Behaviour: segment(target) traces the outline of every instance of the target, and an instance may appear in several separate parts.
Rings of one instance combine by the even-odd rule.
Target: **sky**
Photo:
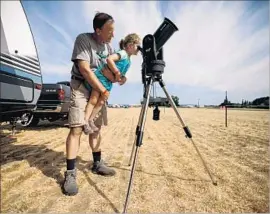
[[[78,34],[93,31],[92,20],[97,10],[111,14],[115,21],[115,35],[112,44],[115,49],[119,49],[119,41],[130,33],[138,33],[142,39],[148,34],[153,34],[163,21],[166,16],[179,28],[163,46],[164,58],[166,65],[162,76],[170,95],[178,96],[180,104],[197,104],[198,99],[201,105],[217,105],[224,101],[226,91],[231,102],[237,102],[241,103],[242,99],[251,101],[258,97],[269,96],[269,1],[263,1],[149,1],[22,1],[27,16],[34,36],[43,75],[43,83],[53,83],[70,80],[72,64],[71,57],[75,40]],[[138,104],[143,96],[143,87],[141,77],[141,70],[142,58],[139,53],[137,56],[132,56],[132,64],[127,74],[127,81],[125,85],[121,86],[114,84],[110,97],[108,101],[114,104]],[[165,93],[156,82],[154,85],[156,93],[151,95],[165,97]]]

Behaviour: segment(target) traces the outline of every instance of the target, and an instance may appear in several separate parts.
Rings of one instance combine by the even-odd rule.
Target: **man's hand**
[[[124,83],[128,80],[127,79],[124,75],[123,78],[122,76],[119,82],[119,86],[120,85],[126,84]]]

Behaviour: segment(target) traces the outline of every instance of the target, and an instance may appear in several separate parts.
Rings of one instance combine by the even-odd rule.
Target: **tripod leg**
[[[136,129],[136,131],[135,136],[136,136],[137,136],[137,134],[139,130],[139,124],[141,124],[141,122],[145,106],[147,96],[146,92],[147,94],[147,91],[144,91],[144,96],[142,97],[144,97],[141,110],[138,122]],[[135,137],[134,141],[131,154],[130,157],[128,165],[129,167],[131,164],[132,158],[134,153],[136,141],[136,139],[137,138]],[[149,84],[149,83],[150,82],[146,83]]]
[[[136,137],[135,137],[132,149],[129,161],[128,166],[132,165],[131,164],[132,158],[134,154],[135,147],[136,141]],[[137,127],[138,129],[138,126]],[[137,133],[136,134],[137,136]]]
[[[138,124],[137,124],[135,136],[137,136],[137,134],[139,130],[139,124],[141,124],[142,117],[143,113],[144,106],[144,102],[143,101],[142,107],[139,118]],[[136,142],[136,137],[135,137],[133,145],[132,150],[129,161],[128,166],[132,165],[131,164],[132,158],[134,153]]]
[[[146,121],[147,111],[149,103],[151,88],[154,78],[154,76],[150,78],[148,83],[146,87],[146,98],[144,101],[141,116],[140,114],[140,118],[138,126],[138,131],[136,134],[136,146],[135,153],[132,166],[130,178],[129,182],[128,187],[126,198],[124,206],[124,210],[123,213],[126,213],[128,202],[130,194],[133,177],[136,164],[137,156],[138,156],[139,148],[142,144],[143,134],[145,123]]]
[[[214,185],[217,185],[217,181],[213,179],[213,177],[204,160],[197,147],[194,142],[192,138],[192,135],[189,129],[185,124],[181,117],[173,100],[169,94],[162,79],[159,79],[160,86],[161,86],[168,99],[176,114],[182,125],[187,137],[190,139],[198,154],[201,159],[202,162]]]
[[[128,165],[129,167],[131,165],[131,161],[134,153],[136,142],[136,138],[135,136],[134,142],[132,148],[132,149],[129,160]],[[136,137],[139,130],[139,124],[142,122],[140,122],[142,117],[143,116],[141,116],[143,111],[141,111],[137,127],[136,126],[136,131],[135,135]]]

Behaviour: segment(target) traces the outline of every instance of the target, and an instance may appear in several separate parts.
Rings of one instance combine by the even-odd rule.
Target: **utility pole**
[[[227,96],[227,92],[226,90],[225,99],[225,125],[227,128],[227,107],[228,101]]]

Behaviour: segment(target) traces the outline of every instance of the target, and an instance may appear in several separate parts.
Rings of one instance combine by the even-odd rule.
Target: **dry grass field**
[[[217,187],[213,185],[192,143],[186,138],[181,125],[172,109],[161,109],[160,121],[152,121],[152,107],[148,112],[143,142],[140,149],[128,209],[128,213],[193,212],[239,212],[243,213],[252,212],[269,212],[269,111],[228,110],[228,128],[224,122],[224,110],[216,109],[179,109],[180,114],[193,135],[193,139],[218,183]],[[115,213],[122,212],[127,190],[131,167],[128,164],[139,114],[140,108],[109,109],[109,126],[102,129],[103,156],[108,165],[113,167],[117,172],[116,177],[104,177],[93,174],[88,170],[93,161],[86,135],[82,136],[77,166],[78,172],[79,194],[75,196],[69,197],[62,194],[60,186],[66,166],[65,157],[65,142],[69,129],[60,122],[53,123],[43,122],[37,127],[24,129],[19,126],[15,136],[10,136],[10,125],[1,125],[1,206],[2,212],[86,212],[90,213],[97,212]]]

